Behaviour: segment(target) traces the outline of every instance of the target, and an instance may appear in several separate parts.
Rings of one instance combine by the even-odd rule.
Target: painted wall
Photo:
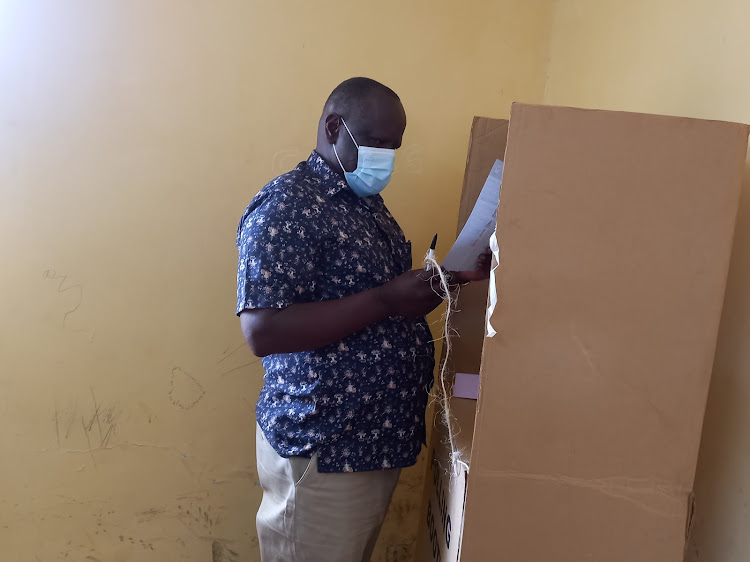
[[[420,255],[436,230],[446,248],[454,232],[470,124],[473,114],[506,117],[511,100],[542,101],[551,0],[468,2],[386,0],[378,3],[143,0],[124,2],[85,0],[4,0],[0,2],[0,466],[0,544],[6,561],[84,560],[113,562],[257,560],[254,515],[260,500],[253,450],[254,404],[261,382],[261,367],[244,346],[235,315],[236,224],[247,203],[265,182],[296,165],[313,148],[318,117],[325,97],[338,82],[354,74],[384,80],[402,95],[410,121],[386,200]],[[377,560],[408,560],[417,523],[423,466],[406,472],[379,546]]]
[[[559,0],[556,4],[544,103],[680,115],[750,123],[750,35],[747,31],[750,18],[750,4],[742,0],[633,0],[626,2],[611,0]],[[696,523],[687,561],[742,562],[750,559],[750,437],[750,290],[750,169],[749,162],[738,221],[733,258],[706,417],[696,484]]]

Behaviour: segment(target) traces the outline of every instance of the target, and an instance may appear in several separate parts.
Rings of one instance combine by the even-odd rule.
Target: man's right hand
[[[250,348],[258,356],[314,350],[333,343],[370,325],[390,317],[423,317],[440,305],[443,300],[438,274],[419,269],[409,271],[376,288],[338,299],[326,301],[295,304],[279,309],[245,309],[240,315],[242,330]],[[489,272],[487,255],[479,258],[476,270],[472,272],[448,272],[450,285],[486,278]]]
[[[423,317],[440,305],[443,299],[440,293],[439,283],[431,283],[432,274],[423,269],[409,271],[391,280],[378,288],[378,295],[389,317]]]

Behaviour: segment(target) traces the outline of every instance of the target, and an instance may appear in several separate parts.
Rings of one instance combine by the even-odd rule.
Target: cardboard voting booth
[[[461,293],[453,325],[458,332],[450,362],[453,372],[480,373],[479,401],[452,398],[458,441],[469,468],[451,475],[444,428],[437,417],[428,452],[430,459],[417,561],[600,562],[681,562],[693,511],[692,488],[726,280],[747,145],[748,127],[741,124],[652,115],[514,104],[510,121],[474,118],[458,226],[460,231],[496,158],[505,162],[497,216],[498,263],[494,278],[498,301],[490,320],[497,334],[486,338],[487,283]]]

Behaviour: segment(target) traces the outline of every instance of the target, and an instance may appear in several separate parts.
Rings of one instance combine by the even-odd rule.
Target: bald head
[[[361,116],[365,109],[366,102],[372,98],[385,97],[401,104],[398,95],[391,89],[381,83],[365,77],[355,77],[347,80],[338,85],[330,94],[324,106],[324,112],[335,112],[347,119],[354,119]]]
[[[331,146],[335,145],[340,159],[346,171],[352,171],[357,166],[357,148],[343,125],[344,120],[358,145],[385,148],[399,148],[406,125],[406,115],[398,95],[390,88],[370,78],[357,77],[344,81],[333,90],[326,101],[319,124],[317,144],[317,151],[333,169],[342,172],[341,168]]]

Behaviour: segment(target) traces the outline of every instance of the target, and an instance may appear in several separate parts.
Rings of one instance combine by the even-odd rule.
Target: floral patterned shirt
[[[269,442],[282,457],[318,455],[318,471],[327,472],[363,471],[414,465],[425,437],[425,410],[434,367],[434,350],[430,330],[424,319],[391,318],[372,325],[333,344],[313,351],[271,355],[262,359],[265,370],[264,384],[256,408],[257,421]],[[338,299],[376,287],[411,269],[411,246],[379,195],[360,198],[348,186],[341,174],[331,169],[315,151],[307,161],[267,184],[252,201],[240,221],[237,238],[239,254],[237,285],[237,313],[253,308],[283,308],[294,304]]]

